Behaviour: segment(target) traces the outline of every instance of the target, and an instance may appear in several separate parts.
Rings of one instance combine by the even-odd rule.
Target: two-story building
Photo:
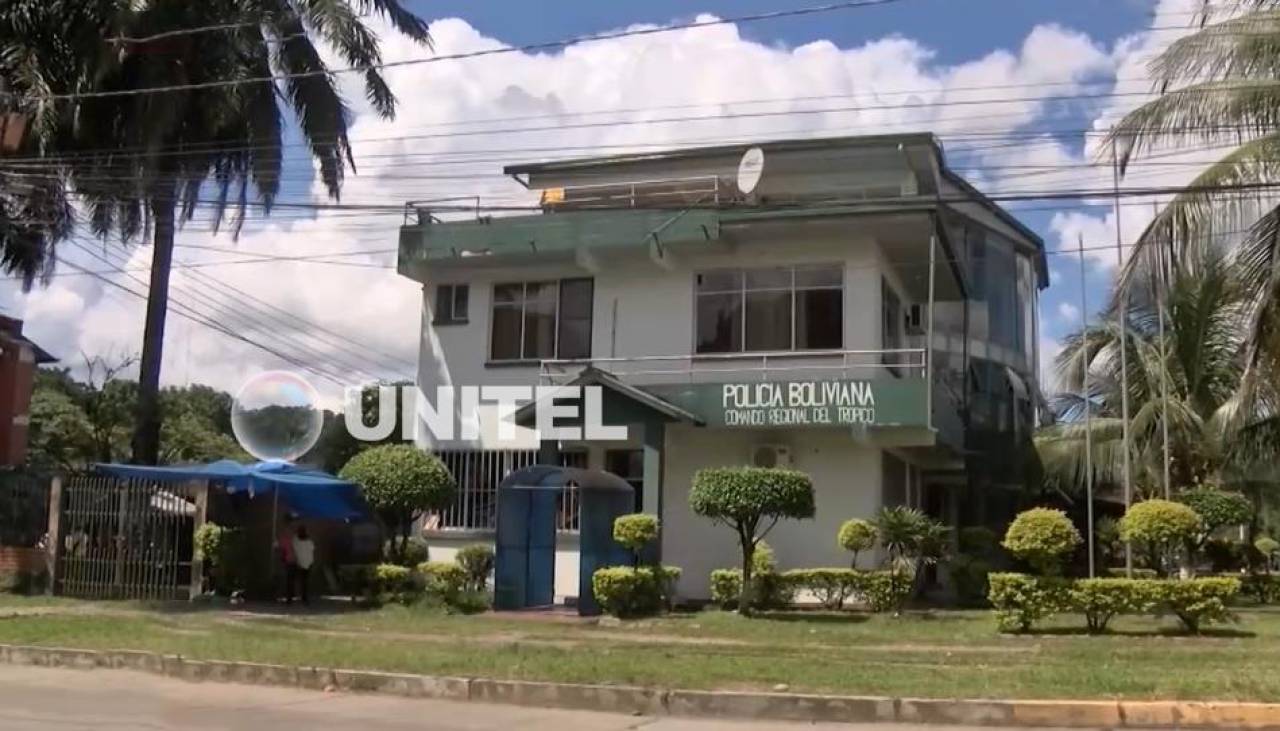
[[[446,220],[427,203],[415,206],[417,221],[400,232],[399,272],[424,284],[418,385],[429,398],[438,385],[598,384],[605,391],[604,421],[628,426],[628,441],[541,443],[531,428],[500,441],[492,410],[480,410],[477,438],[441,440],[419,433],[419,443],[442,456],[460,486],[456,505],[424,526],[439,559],[454,547],[493,536],[497,482],[515,467],[549,459],[614,472],[637,487],[637,508],[662,518],[661,559],[683,568],[682,597],[706,598],[710,570],[737,565],[738,555],[731,532],[693,514],[687,502],[692,475],[702,466],[786,465],[809,473],[816,486],[815,520],[781,523],[768,537],[783,568],[846,565],[834,539],[840,522],[896,504],[915,505],[954,525],[1000,524],[1030,469],[1029,437],[1037,419],[1037,297],[1048,282],[1042,241],[949,169],[938,141],[928,134],[768,142],[509,166],[504,172],[540,195],[540,213]],[[572,492],[565,493],[557,565],[558,594],[576,594],[575,517]]]

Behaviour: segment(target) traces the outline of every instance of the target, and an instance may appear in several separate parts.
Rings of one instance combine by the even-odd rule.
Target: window
[[[469,285],[463,284],[442,284],[437,286],[434,313],[433,324],[464,324],[468,321]]]
[[[593,287],[593,279],[586,278],[553,281],[496,284],[493,291],[490,358],[495,361],[534,360],[556,358],[573,359],[590,357]]]
[[[843,342],[843,274],[840,266],[788,266],[771,268],[704,272],[696,275],[695,353],[717,353],[839,349]]]

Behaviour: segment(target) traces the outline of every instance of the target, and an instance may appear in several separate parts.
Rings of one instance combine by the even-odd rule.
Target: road
[[[943,731],[942,727],[922,727],[902,725],[841,725],[655,718],[589,712],[384,697],[212,683],[192,683],[140,673],[111,670],[88,671],[0,665],[0,727],[8,731],[53,731],[139,729],[150,731],[227,731],[243,729],[278,731],[399,731],[407,729],[441,731],[566,731],[786,731]],[[949,726],[946,731],[978,731]]]

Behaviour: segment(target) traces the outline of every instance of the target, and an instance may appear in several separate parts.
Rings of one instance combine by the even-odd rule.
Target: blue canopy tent
[[[369,519],[372,514],[357,485],[320,471],[284,462],[260,462],[246,465],[232,460],[221,460],[212,463],[174,466],[154,466],[100,463],[95,465],[95,471],[126,479],[139,479],[158,482],[180,482],[203,480],[220,486],[230,494],[246,492],[252,497],[271,495],[274,501],[285,506],[299,517],[331,520],[354,521]]]

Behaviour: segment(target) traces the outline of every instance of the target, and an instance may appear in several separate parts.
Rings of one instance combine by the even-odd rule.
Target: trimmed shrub
[[[383,548],[383,555],[388,563],[392,563],[412,569],[429,560],[429,546],[426,540],[417,536],[412,536],[398,544],[393,540],[387,541]]]
[[[846,521],[840,526],[837,537],[838,546],[853,554],[851,564],[853,568],[857,569],[857,559],[860,552],[871,550],[875,546],[877,535],[874,527],[870,522],[860,519],[851,519]]]
[[[1031,565],[1038,573],[1048,576],[1060,573],[1062,562],[1083,542],[1078,531],[1063,511],[1044,508],[1035,508],[1020,513],[1009,526],[1002,544],[1013,556]]]
[[[412,569],[394,564],[383,563],[374,567],[373,574],[374,595],[380,603],[389,603],[412,604],[422,597],[423,587],[420,578]]]
[[[439,458],[425,452],[410,444],[385,444],[361,451],[349,460],[340,471],[339,476],[360,486],[365,497],[387,526],[401,536],[401,546],[390,553],[401,559],[414,520],[426,511],[445,509],[454,501],[455,484],[448,470]]]
[[[770,527],[782,518],[808,519],[813,517],[815,510],[813,485],[808,475],[794,470],[750,467],[701,469],[695,473],[689,497],[690,506],[694,513],[729,526],[738,537],[742,556],[742,598],[738,604],[738,612],[748,615],[752,602],[747,597],[752,592],[753,576],[752,560],[758,544]]]
[[[798,569],[785,572],[782,577],[791,585],[793,590],[807,590],[819,601],[824,608],[835,610],[842,608],[846,600],[855,594],[860,592],[862,587],[862,572],[853,569],[821,568],[819,569]]]
[[[1136,580],[1139,579],[1154,579],[1159,578],[1158,573],[1153,569],[1141,567],[1134,567],[1132,570],[1132,578]],[[1112,578],[1129,578],[1128,571],[1123,565],[1119,567],[1112,567],[1104,569],[1106,576]]]
[[[862,584],[861,592],[868,608],[875,613],[899,612],[914,591],[913,582],[903,580],[899,572],[892,570],[864,572],[861,578]]]
[[[1085,615],[1087,628],[1092,634],[1105,631],[1111,619],[1117,614],[1147,612],[1151,611],[1160,599],[1159,582],[1154,580],[1137,580],[1110,578],[1076,580],[1070,589],[1070,605],[1072,609]]]
[[[442,599],[447,605],[468,589],[470,578],[467,571],[459,564],[450,562],[429,561],[419,565],[416,570],[421,577],[424,584],[424,590],[430,595]]]
[[[250,562],[245,534],[242,530],[222,526],[215,523],[205,523],[193,534],[193,542],[196,553],[207,563],[210,575],[218,592],[225,594],[249,589],[250,579],[253,567]]]
[[[990,586],[989,599],[995,610],[998,629],[1002,632],[1028,632],[1035,622],[1056,614],[1068,606],[1069,599],[1066,581],[1053,578],[1041,578],[1019,573],[993,573],[988,576]]]
[[[721,608],[728,610],[736,607],[741,595],[741,571],[736,569],[718,569],[712,571],[710,577],[711,600]]]
[[[1194,541],[1201,528],[1200,516],[1191,508],[1181,503],[1157,499],[1152,499],[1133,504],[1121,520],[1119,526],[1122,540],[1138,543],[1146,546],[1153,569],[1163,572],[1173,553],[1181,546]]]
[[[1161,595],[1162,603],[1177,616],[1187,630],[1198,634],[1204,624],[1226,621],[1232,617],[1226,605],[1240,592],[1241,582],[1234,578],[1208,577],[1185,581],[1165,581]]]
[[[618,543],[632,552],[635,565],[639,565],[641,554],[648,545],[657,539],[659,531],[659,522],[657,516],[641,513],[618,516],[615,520],[613,526],[613,539]]]
[[[1253,515],[1253,507],[1248,498],[1237,492],[1231,492],[1207,486],[1184,491],[1176,496],[1176,501],[1192,508],[1201,520],[1202,534],[1205,539],[1221,527],[1242,525],[1249,522]]]
[[[680,574],[680,569],[676,567],[637,567],[616,566],[599,569],[592,575],[592,591],[603,612],[612,616],[623,618],[641,617],[656,614],[667,606],[671,598],[671,591]]]
[[[1280,542],[1268,536],[1261,536],[1255,540],[1254,547],[1262,556],[1266,560],[1268,566],[1280,548]]]
[[[467,590],[475,592],[483,592],[488,584],[488,580],[494,569],[495,559],[495,553],[492,546],[481,544],[461,548],[456,554],[455,559],[466,575],[465,585]]]

